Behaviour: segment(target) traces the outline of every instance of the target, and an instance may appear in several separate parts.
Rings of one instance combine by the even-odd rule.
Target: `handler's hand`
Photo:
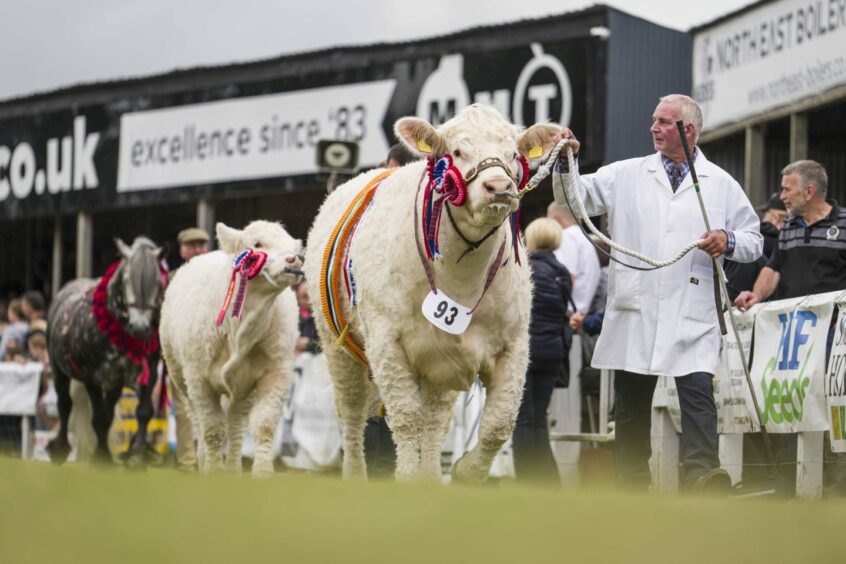
[[[744,311],[748,309],[754,305],[760,302],[760,298],[756,294],[751,291],[742,291],[737,297],[734,302],[734,305]]]
[[[722,255],[727,250],[728,244],[728,237],[725,231],[718,229],[705,234],[702,237],[702,241],[699,245],[699,248],[709,254],[712,258],[716,258]]]
[[[585,312],[577,312],[572,314],[569,321],[570,328],[577,333],[582,331],[583,321],[586,315]]]
[[[574,156],[578,155],[579,150],[580,146],[580,142],[576,139],[572,131],[568,128],[563,128],[559,138],[559,140],[564,139],[569,139],[569,144],[572,148]],[[566,144],[561,151],[561,156],[566,158]]]

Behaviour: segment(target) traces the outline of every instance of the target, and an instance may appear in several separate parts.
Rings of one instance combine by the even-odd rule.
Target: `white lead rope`
[[[548,175],[556,159],[564,145],[567,145],[568,174],[569,180],[567,188],[570,202],[576,202],[578,218],[584,221],[590,231],[611,248],[657,268],[666,267],[678,261],[692,250],[698,248],[702,240],[693,241],[684,247],[672,258],[665,260],[657,260],[622,246],[607,237],[591,222],[578,189],[578,174],[572,149],[567,139],[562,139],[556,146],[546,163],[539,168],[536,174],[529,183],[531,185],[537,178],[538,182]],[[563,205],[556,193],[556,203]]]

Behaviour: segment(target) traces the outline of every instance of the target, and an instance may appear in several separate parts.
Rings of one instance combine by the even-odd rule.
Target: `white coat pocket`
[[[609,294],[613,297],[610,305],[611,309],[621,311],[640,311],[641,305],[640,272],[615,264],[614,267],[613,276],[609,281]]]
[[[716,321],[716,308],[713,287],[713,274],[711,266],[704,267],[694,264],[691,270],[687,289],[685,302],[683,306],[684,318],[707,324],[711,324]]]

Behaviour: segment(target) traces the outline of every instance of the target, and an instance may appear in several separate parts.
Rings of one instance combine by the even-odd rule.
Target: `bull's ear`
[[[236,253],[244,249],[246,246],[243,235],[243,231],[228,227],[222,222],[216,223],[216,233],[220,248],[227,254]]]
[[[394,129],[396,137],[401,140],[412,153],[418,156],[425,157],[443,154],[446,150],[446,145],[441,137],[432,125],[422,119],[414,117],[402,117],[394,124]]]
[[[130,247],[118,237],[115,237],[114,240],[115,243],[121,256],[125,258],[129,258],[131,256],[132,252]]]
[[[562,130],[560,126],[552,124],[535,124],[522,133],[518,141],[518,150],[522,155],[531,160],[545,157],[553,149],[560,138]]]

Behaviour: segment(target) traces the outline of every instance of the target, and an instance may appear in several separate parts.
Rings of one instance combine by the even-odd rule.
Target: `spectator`
[[[572,283],[569,271],[555,258],[554,251],[558,249],[563,235],[559,224],[552,219],[540,218],[530,223],[526,230],[526,242],[534,288],[530,324],[529,364],[522,398],[513,435],[513,449],[515,470],[518,481],[531,481],[551,484],[558,483],[557,467],[549,441],[547,413],[553,390],[558,380],[563,378],[565,387],[568,383],[567,359],[569,347],[566,336],[567,312],[571,299]]]
[[[9,325],[4,329],[0,343],[0,353],[3,361],[12,361],[16,355],[23,354],[28,328],[28,324],[24,314],[23,303],[20,298],[10,300],[7,314],[9,321]]]
[[[388,155],[384,164],[384,168],[391,168],[400,167],[419,159],[418,157],[410,152],[403,143],[397,143],[390,148]]]
[[[46,360],[46,332],[47,326],[45,318],[45,301],[43,295],[38,290],[26,291],[22,297],[22,308],[23,314],[29,326],[27,332],[24,344],[24,352],[30,359],[34,359],[33,352],[33,346],[39,351],[37,356],[39,361]],[[37,343],[31,343],[32,340],[37,340]]]
[[[177,237],[180,257],[185,264],[195,256],[209,252],[209,244],[210,238],[208,232],[202,228],[192,227],[180,231]]]
[[[188,410],[187,399],[179,389],[171,386],[171,397],[176,427],[176,460],[178,469],[186,471],[194,471],[197,467],[196,447],[193,429]],[[206,230],[194,226],[180,231],[177,237],[180,257],[184,264],[190,261],[194,257],[208,252],[210,236]],[[169,277],[175,276],[178,269],[170,272]]]
[[[311,302],[306,283],[304,281],[294,286],[299,310],[299,336],[295,348],[295,356],[304,352],[315,354],[319,351],[319,339],[317,333],[313,315]]]
[[[699,248],[668,267],[644,272],[616,264],[610,269],[608,306],[593,360],[595,368],[615,369],[615,459],[618,484],[647,489],[651,481],[649,465],[652,400],[658,376],[675,377],[681,411],[683,488],[727,493],[732,484],[729,475],[721,469],[718,455],[717,412],[713,394],[713,378],[717,368],[721,341],[714,304],[711,260],[724,255],[740,261],[756,260],[763,248],[757,217],[742,188],[729,174],[707,160],[696,144],[703,120],[700,106],[687,95],[671,95],[661,98],[652,115],[651,131],[655,154],[607,164],[593,174],[579,175],[558,174],[553,177],[553,191],[559,204],[581,197],[588,215],[609,214],[609,230],[618,243],[658,259],[700,237]],[[715,230],[702,234],[702,217],[677,122],[682,121],[685,141],[691,149]],[[567,128],[562,133],[575,154],[580,146]],[[556,168],[559,173],[567,173],[567,159],[559,159]]]
[[[777,245],[768,263],[762,270],[751,291],[742,292],[734,302],[739,308],[746,309],[772,296],[782,299],[846,289],[846,210],[840,208],[835,200],[826,200],[828,178],[825,170],[817,161],[801,160],[790,164],[782,170],[782,185],[781,198],[790,214],[781,229]]]
[[[776,247],[768,263],[761,271],[751,291],[742,292],[734,302],[739,308],[746,309],[771,297],[785,299],[846,289],[846,209],[842,209],[834,199],[826,199],[828,178],[825,168],[813,160],[800,160],[786,166],[782,171],[782,188],[780,197],[790,215],[781,227]],[[772,436],[778,460],[784,462],[796,462],[796,435]],[[846,462],[836,455],[837,465],[826,464],[825,483],[843,490],[846,483]],[[837,315],[833,315],[827,339],[826,361],[830,354]],[[826,461],[830,462],[830,449],[826,449]]]
[[[780,230],[787,218],[787,213],[785,203],[781,200],[778,192],[774,192],[770,197],[767,202],[757,208],[762,215],[760,230],[764,238],[764,254],[766,258],[771,257],[776,246]]]
[[[588,312],[599,282],[600,274],[600,263],[594,248],[588,239],[582,232],[576,220],[570,211],[554,202],[548,206],[547,217],[557,221],[563,231],[560,245],[555,252],[555,256],[560,263],[564,265],[573,276],[573,300],[577,311]]]

